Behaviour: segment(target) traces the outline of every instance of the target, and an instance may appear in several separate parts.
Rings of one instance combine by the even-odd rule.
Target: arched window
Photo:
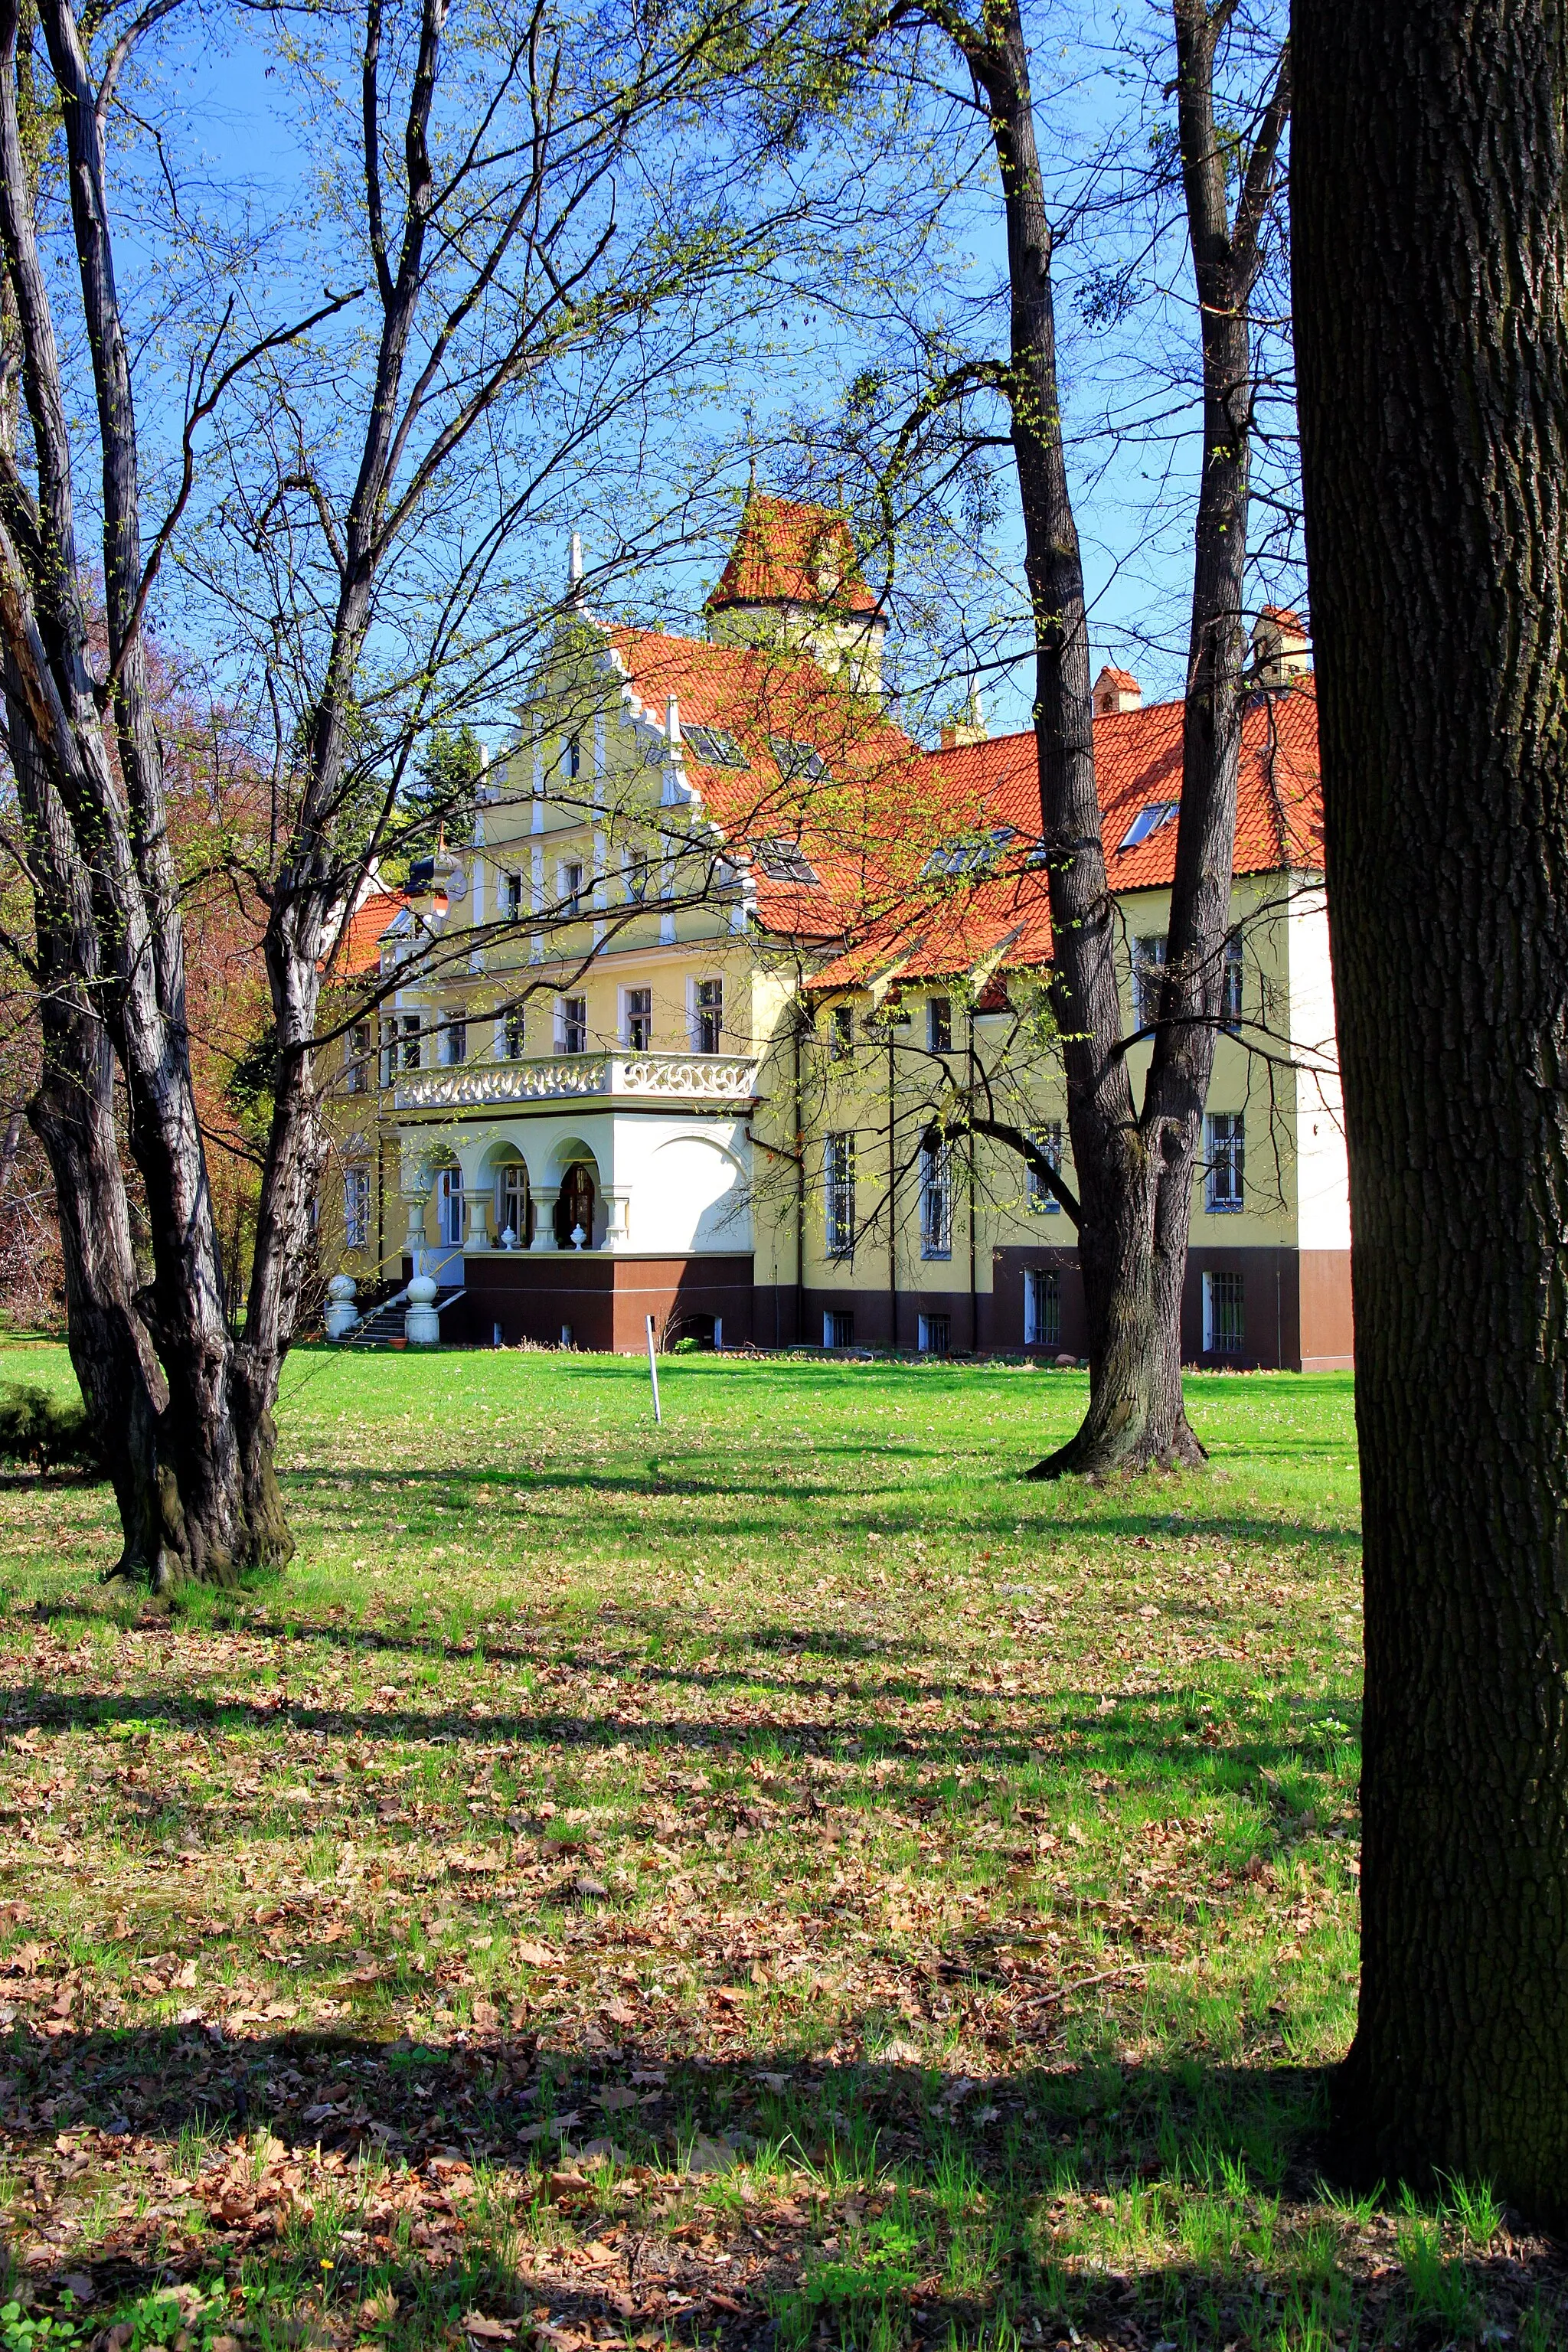
[[[556,1204],[556,1237],[559,1247],[572,1247],[571,1235],[579,1225],[584,1237],[583,1246],[592,1245],[595,1206],[595,1188],[592,1171],[581,1161],[573,1164],[567,1171]]]

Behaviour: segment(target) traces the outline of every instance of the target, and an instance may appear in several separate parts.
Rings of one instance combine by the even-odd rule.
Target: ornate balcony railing
[[[392,1087],[396,1111],[457,1110],[552,1100],[676,1101],[742,1107],[755,1099],[759,1065],[752,1057],[645,1053],[589,1053],[511,1061],[480,1062],[398,1073]]]

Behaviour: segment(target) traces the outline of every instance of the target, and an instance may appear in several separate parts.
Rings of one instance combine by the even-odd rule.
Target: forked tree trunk
[[[1350,1165],[1365,1593],[1362,1983],[1357,2032],[1336,2089],[1340,2155],[1363,2179],[1486,2178],[1535,2221],[1568,2222],[1568,14],[1540,0],[1488,0],[1461,13],[1443,0],[1298,0],[1294,296],[1327,839],[1329,908]]]
[[[1242,660],[1241,605],[1252,390],[1247,304],[1257,270],[1258,240],[1289,96],[1284,69],[1247,163],[1233,235],[1226,195],[1226,156],[1214,124],[1213,59],[1220,25],[1200,0],[1176,0],[1179,124],[1200,309],[1205,393],[1205,462],[1199,499],[1183,786],[1166,976],[1143,1103],[1135,1105],[1123,1042],[1113,904],[1102,844],[1095,773],[1087,610],[1061,426],[1051,268],[1053,253],[1017,0],[1001,0],[978,29],[942,16],[989,100],[1005,213],[1011,298],[1008,389],[1036,643],[1035,727],[1053,931],[1053,1001],[1062,1041],[1069,1129],[1079,1188],[1078,1244],[1089,1335],[1090,1407],[1075,1437],[1028,1474],[1035,1478],[1201,1462],[1204,1451],[1187,1423],[1181,1376],[1181,1308],[1194,1166],[1212,1060],[1228,928],[1238,765]]]

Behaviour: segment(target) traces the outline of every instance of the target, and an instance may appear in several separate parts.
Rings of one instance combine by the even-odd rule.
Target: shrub
[[[84,1405],[79,1401],[64,1402],[37,1386],[17,1384],[0,1389],[0,1459],[47,1475],[68,1467],[100,1471],[102,1459]]]

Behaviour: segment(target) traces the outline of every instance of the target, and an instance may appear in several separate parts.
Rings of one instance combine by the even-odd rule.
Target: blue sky
[[[1181,242],[1170,238],[1143,266],[1142,299],[1125,321],[1094,329],[1085,322],[1078,296],[1087,271],[1139,253],[1142,226],[1121,220],[1068,240],[1059,271],[1064,383],[1075,499],[1089,594],[1094,662],[1110,658],[1137,671],[1149,697],[1179,691],[1191,580],[1190,521],[1198,453],[1192,403],[1183,404],[1180,359],[1190,331]],[[224,22],[223,39],[180,54],[178,110],[198,131],[213,185],[246,184],[259,215],[286,220],[311,164],[289,124],[268,43]],[[838,391],[886,339],[882,328],[868,338],[803,303],[774,343],[774,357],[742,385],[712,391],[691,423],[691,452],[677,448],[678,428],[667,424],[671,476],[699,450],[703,472],[744,484],[748,438],[767,441],[794,417],[833,406]],[[1121,12],[1110,12],[1069,60],[1047,59],[1058,88],[1047,91],[1045,68],[1036,78],[1043,132],[1060,132],[1055,150],[1064,186],[1082,156],[1116,120],[1146,139],[1151,119],[1146,83],[1127,61],[1131,37]],[[976,310],[1002,275],[1000,212],[993,184],[984,182],[951,214],[949,255],[959,306]],[[670,557],[638,583],[638,593],[668,617],[695,610],[723,551],[715,535],[696,553]],[[1005,452],[996,467],[997,509],[983,547],[1002,599],[1017,600],[1021,586],[1016,492]],[[1026,723],[1027,666],[987,687],[993,726]],[[1260,573],[1255,602],[1300,599],[1300,578],[1288,559]],[[567,515],[561,512],[535,555],[542,569],[564,568]],[[962,699],[962,678],[944,676],[937,698]],[[1136,25],[1157,35],[1162,19],[1151,5]],[[1110,429],[1133,413],[1146,419],[1140,433]],[[591,562],[596,551],[593,516],[582,516]],[[910,665],[929,679],[930,662]]]

